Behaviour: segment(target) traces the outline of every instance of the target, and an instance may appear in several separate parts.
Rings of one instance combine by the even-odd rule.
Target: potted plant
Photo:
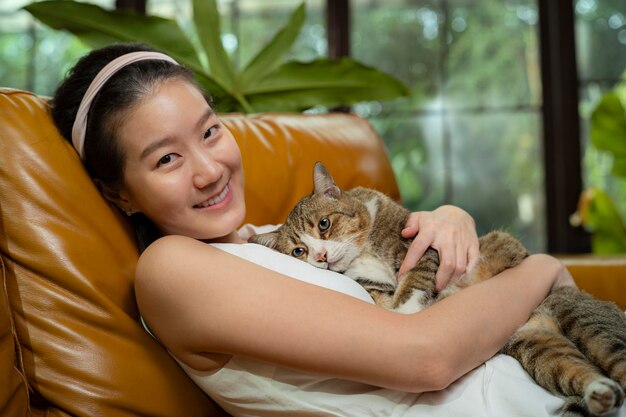
[[[25,9],[42,22],[55,29],[68,30],[94,49],[115,42],[139,42],[146,43],[171,56],[194,72],[199,82],[216,99],[219,111],[228,112],[236,111],[243,112],[278,111],[297,112],[316,106],[334,107],[369,100],[387,100],[411,94],[409,88],[392,76],[348,58],[337,60],[319,58],[309,62],[284,61],[284,55],[293,45],[305,21],[305,8],[304,3],[295,9],[285,26],[242,68],[236,68],[221,43],[220,18],[215,0],[193,0],[193,22],[203,50],[198,52],[191,41],[175,21],[155,16],[147,16],[124,10],[106,10],[91,4],[59,0],[50,0],[26,5]],[[206,60],[201,59],[201,55],[206,56]]]
[[[596,187],[588,187],[581,195],[576,213],[572,217],[570,222],[574,225],[581,225],[591,233],[592,252],[602,254],[626,253],[626,230],[624,220],[613,199],[604,191]],[[611,91],[604,94],[592,112],[590,134],[592,146],[599,150],[607,152],[612,155],[612,175],[626,179],[626,72],[620,83]]]

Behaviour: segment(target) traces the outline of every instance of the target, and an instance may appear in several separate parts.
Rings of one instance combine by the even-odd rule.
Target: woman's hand
[[[477,264],[480,255],[478,239],[473,218],[465,211],[457,207],[449,205],[444,205],[431,212],[412,212],[402,232],[402,237],[414,239],[399,270],[398,276],[401,280],[402,275],[415,266],[426,250],[431,247],[439,251],[440,265],[436,275],[436,289],[441,292],[452,279],[457,279]]]

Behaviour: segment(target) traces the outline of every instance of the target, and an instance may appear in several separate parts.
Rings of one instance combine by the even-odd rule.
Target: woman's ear
[[[126,192],[124,191],[119,191],[116,189],[98,179],[94,179],[95,184],[103,196],[109,201],[115,204],[118,208],[130,216],[138,211],[134,210]]]

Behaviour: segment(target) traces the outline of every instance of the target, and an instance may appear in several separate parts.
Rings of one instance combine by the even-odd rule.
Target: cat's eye
[[[324,217],[319,221],[318,226],[319,230],[322,232],[326,231],[330,226],[331,224],[330,220],[326,217]]]
[[[305,251],[305,249],[301,247],[297,247],[292,250],[292,256],[296,257],[300,257],[304,255]]]

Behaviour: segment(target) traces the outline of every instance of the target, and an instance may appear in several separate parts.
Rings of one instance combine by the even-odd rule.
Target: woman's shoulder
[[[179,250],[182,248],[189,248],[203,243],[193,238],[181,235],[167,235],[157,239],[148,246],[141,254],[140,259],[146,258],[150,259],[156,255],[162,255],[173,250]]]
[[[136,265],[135,278],[135,287],[137,292],[142,292],[148,288],[151,292],[158,288],[166,291],[171,290],[173,285],[190,284],[189,280],[192,280],[199,275],[191,270],[204,270],[207,274],[217,268],[207,269],[205,265],[216,264],[216,258],[224,253],[206,243],[189,237],[178,235],[169,235],[160,238],[151,244],[142,252]]]
[[[166,262],[184,262],[191,256],[200,249],[200,245],[209,246],[192,238],[178,235],[168,235],[160,238],[150,244],[140,255],[137,266],[137,273],[140,277],[144,270],[151,271],[153,267],[158,266]],[[182,257],[179,255],[183,254],[187,255]]]

